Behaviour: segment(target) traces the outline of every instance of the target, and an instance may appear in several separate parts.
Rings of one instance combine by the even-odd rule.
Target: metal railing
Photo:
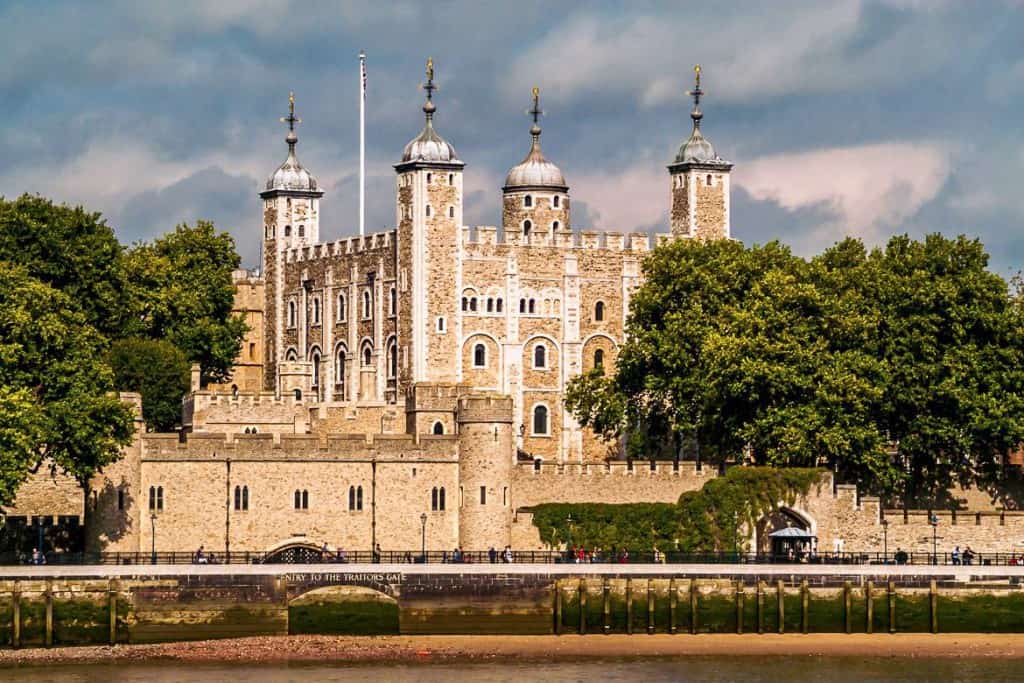
[[[48,552],[43,554],[44,562],[26,553],[0,552],[0,565],[143,565],[234,564],[499,564],[507,563],[552,564],[773,564],[950,566],[965,565],[1024,566],[1024,555],[1009,553],[976,553],[968,562],[961,556],[955,560],[951,553],[858,553],[854,552],[807,554],[800,557],[765,553],[695,553],[639,551],[612,552],[526,551],[511,551],[510,559],[501,551],[429,551],[425,553],[418,551],[322,551],[305,547],[280,550],[270,553],[259,551],[205,552],[201,555],[190,551],[130,552]]]

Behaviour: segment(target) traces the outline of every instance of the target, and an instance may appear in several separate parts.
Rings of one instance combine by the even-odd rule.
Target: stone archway
[[[806,551],[816,551],[815,523],[807,514],[790,507],[780,506],[759,521],[755,529],[756,540],[755,547],[758,554],[785,554],[789,548]]]
[[[289,634],[396,635],[400,632],[398,598],[376,588],[357,585],[327,585],[303,592],[289,600]]]
[[[323,555],[321,547],[308,542],[289,543],[279,546],[267,553],[262,562],[264,564],[320,564],[323,560]]]

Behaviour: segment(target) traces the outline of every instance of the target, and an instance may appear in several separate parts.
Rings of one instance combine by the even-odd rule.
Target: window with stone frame
[[[599,301],[595,303],[594,314],[594,321],[600,322],[604,320],[605,310],[605,305],[603,301]]]
[[[444,424],[440,421],[436,421],[433,426],[432,431],[433,435],[444,435]]]
[[[343,293],[339,293],[337,297],[337,322],[345,322],[347,313],[346,308],[346,298]]]
[[[389,314],[393,316],[397,314],[397,294],[396,289],[393,285],[389,290]]]
[[[546,359],[547,359],[546,347],[543,343],[539,343],[534,347],[533,356],[533,367],[537,369],[546,369],[547,367]]]
[[[370,319],[372,316],[372,296],[370,290],[364,290],[362,297],[362,319]]]
[[[474,346],[473,357],[473,366],[476,368],[486,368],[486,346],[482,343],[478,343]]]
[[[345,365],[347,357],[346,349],[343,346],[338,348],[336,352],[335,373],[336,395],[341,400],[346,400],[345,393],[346,386],[345,377]]]
[[[549,434],[549,412],[547,406],[540,404],[535,406],[533,410],[532,431],[532,435],[545,436]]]
[[[603,368],[604,358],[604,352],[601,348],[594,351],[593,362],[594,368]]]
[[[533,206],[533,199],[531,195],[525,195],[523,199],[523,207],[529,208]]]
[[[296,319],[296,304],[294,300],[290,300],[288,303],[288,328],[295,328],[297,324]]]
[[[558,195],[554,195],[552,199],[552,203],[554,208],[559,208],[560,206],[560,196]]]

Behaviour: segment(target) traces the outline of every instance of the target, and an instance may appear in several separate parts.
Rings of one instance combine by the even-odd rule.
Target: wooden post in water
[[[802,633],[807,634],[809,631],[809,589],[808,582],[805,578],[801,583],[801,629]]]
[[[51,647],[53,643],[53,582],[52,578],[47,578],[45,584],[44,596],[45,616],[45,622],[44,641],[45,647]]]
[[[562,598],[561,583],[559,579],[556,579],[555,583],[554,610],[554,631],[555,635],[560,635],[561,631],[562,611]]]
[[[586,622],[587,592],[585,579],[581,578],[579,582],[578,592],[579,618],[579,626],[578,631],[580,635],[586,635]]]
[[[777,605],[778,627],[778,633],[782,635],[785,631],[784,618],[784,598],[785,594],[784,589],[784,582],[781,580],[777,580]]]
[[[889,618],[889,632],[892,634],[896,633],[896,591],[894,581],[890,580],[888,583],[888,596]]]
[[[736,634],[743,634],[744,609],[744,584],[742,579],[736,581],[735,588],[735,601],[736,623]]]
[[[869,579],[866,584],[865,590],[866,612],[865,631],[868,635],[873,633],[873,582]]]
[[[757,578],[756,585],[756,610],[757,632],[759,634],[763,634],[764,630],[764,605],[763,584],[761,580]]]
[[[850,634],[852,631],[852,610],[851,581],[845,581],[843,589],[844,603],[844,611],[845,633]]]
[[[632,587],[632,577],[626,579],[626,597],[627,619],[627,634],[632,635],[633,629],[633,610]]]
[[[115,645],[117,641],[117,582],[113,579],[108,579],[108,600],[109,622],[109,641],[110,645]]]
[[[930,582],[929,592],[930,614],[931,633],[935,634],[939,632],[938,615],[938,609],[937,600],[938,596],[936,580],[933,578]]]
[[[670,579],[669,588],[669,609],[670,615],[669,634],[677,634],[677,605],[678,597],[676,580],[674,577]]]
[[[691,621],[690,628],[691,634],[696,634],[698,631],[698,589],[696,579],[691,578],[690,585],[690,603]]]
[[[603,631],[605,634],[609,634],[611,629],[610,616],[610,589],[609,580],[606,576],[603,580],[602,591],[603,589]]]
[[[647,630],[648,634],[653,634],[655,631],[655,604],[654,595],[653,578],[648,578],[647,595],[647,607],[648,617]]]
[[[20,591],[20,582],[15,579],[12,594],[12,648],[19,648],[21,644],[21,633],[20,600],[21,596]]]

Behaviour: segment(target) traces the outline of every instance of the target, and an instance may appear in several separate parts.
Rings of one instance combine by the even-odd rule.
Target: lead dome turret
[[[265,187],[265,192],[279,191],[288,192],[318,192],[319,188],[315,178],[301,163],[298,159],[295,150],[298,139],[295,130],[295,124],[302,122],[294,113],[294,94],[290,92],[289,99],[290,112],[288,116],[280,119],[289,125],[289,131],[285,139],[288,146],[288,155],[285,161],[268,177]]]
[[[559,167],[545,157],[542,151],[540,141],[541,129],[538,120],[542,112],[539,109],[539,88],[533,88],[533,107],[528,113],[532,115],[534,119],[530,132],[532,139],[531,147],[528,153],[521,163],[511,168],[506,177],[504,187],[504,191],[517,191],[527,189],[550,189],[564,192],[569,190],[564,177]]]

